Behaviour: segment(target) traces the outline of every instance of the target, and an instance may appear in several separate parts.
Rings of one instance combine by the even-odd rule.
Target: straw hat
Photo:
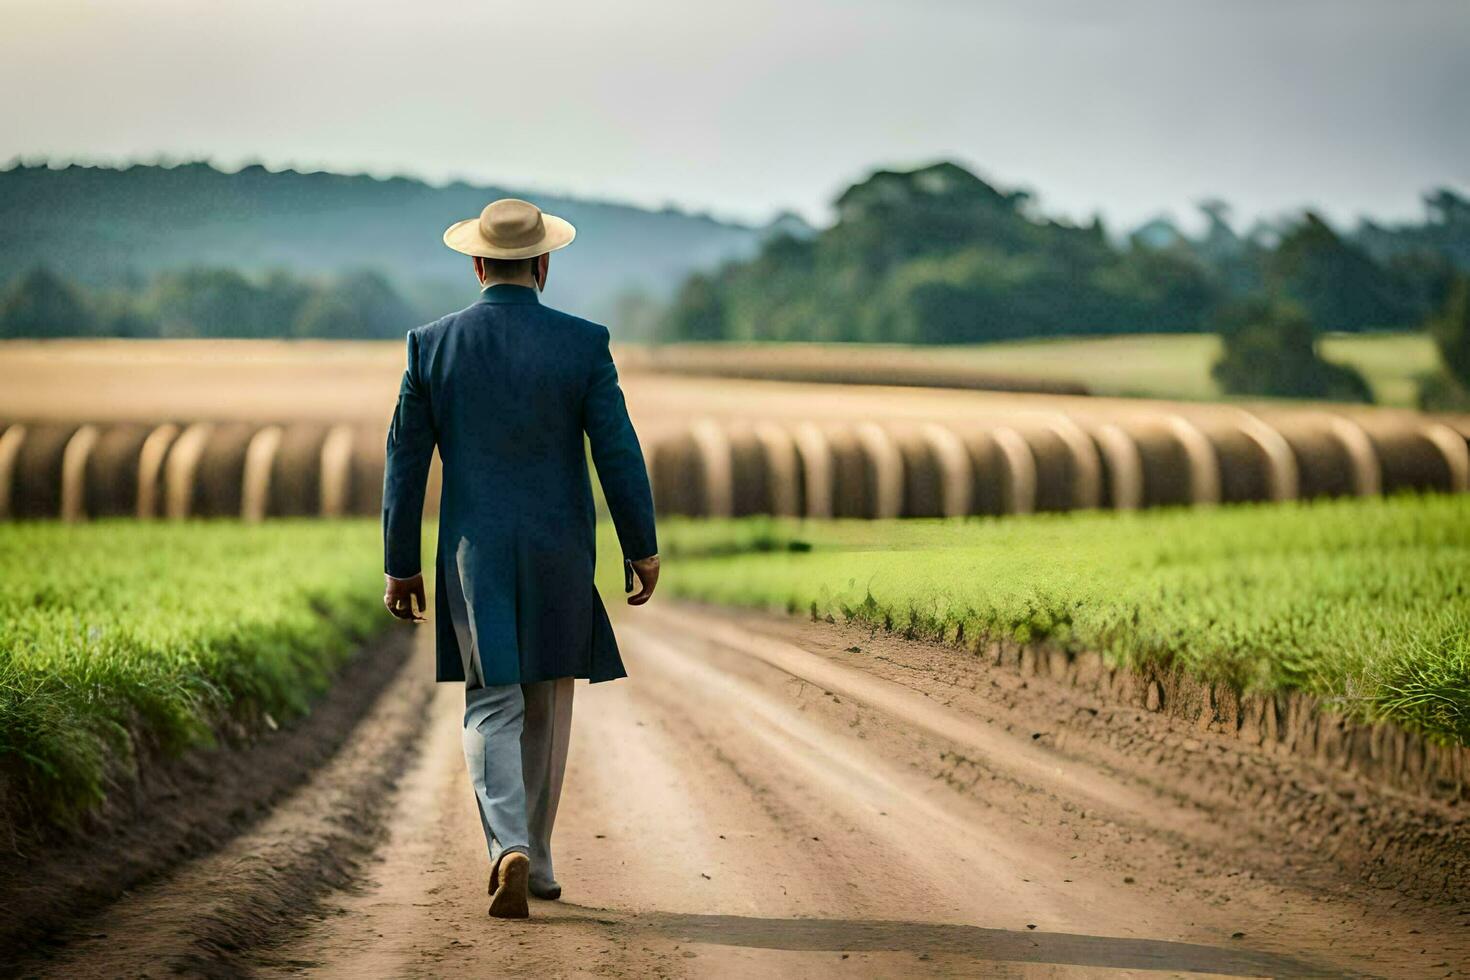
[[[575,227],[563,219],[543,212],[534,205],[524,200],[509,198],[495,201],[486,206],[479,217],[456,222],[444,232],[443,241],[450,248],[467,255],[503,259],[529,258],[560,249],[571,243],[576,235]]]

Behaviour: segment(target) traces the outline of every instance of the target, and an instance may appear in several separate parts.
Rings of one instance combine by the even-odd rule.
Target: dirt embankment
[[[331,805],[351,822],[304,831],[287,854],[274,855],[247,850],[232,868],[228,894],[204,888],[177,903],[178,910],[216,919],[190,938],[199,950],[169,950],[171,954],[207,956],[210,945],[228,950],[288,914],[293,903],[347,884],[376,839],[376,814],[401,768],[423,714],[419,707],[431,687],[420,664],[416,680],[407,675],[413,638],[407,630],[396,630],[364,647],[343,669],[309,716],[239,745],[192,752],[179,759],[146,759],[137,785],[114,791],[106,805],[74,832],[22,832],[0,858],[0,973],[76,944],[79,936],[103,937],[92,918],[124,894],[147,887],[196,859],[216,857],[281,811],[301,812],[312,792],[302,785],[348,754],[371,751],[381,763],[363,770],[360,784],[340,786],[341,798]],[[397,678],[411,685],[394,703],[395,724],[374,726],[364,723],[389,705],[374,709],[378,695]],[[245,898],[253,889],[263,893],[255,903]]]

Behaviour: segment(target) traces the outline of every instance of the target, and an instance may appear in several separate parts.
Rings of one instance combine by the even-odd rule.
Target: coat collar
[[[539,298],[536,289],[520,285],[502,283],[498,283],[483,289],[478,302],[496,304],[524,304],[539,305]]]

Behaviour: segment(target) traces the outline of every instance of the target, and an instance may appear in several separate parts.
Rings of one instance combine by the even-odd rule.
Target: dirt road
[[[528,923],[486,919],[486,855],[458,744],[462,692],[444,684],[416,711],[429,680],[423,650],[366,721],[380,740],[394,726],[424,723],[395,793],[357,806],[361,824],[324,814],[356,766],[372,765],[371,740],[351,740],[339,759],[224,855],[207,858],[125,898],[40,971],[73,977],[162,975],[169,966],[195,972],[320,977],[1089,975],[1151,971],[1228,975],[1456,975],[1470,966],[1470,915],[1346,881],[1325,857],[1266,836],[1238,810],[1176,785],[1160,769],[1064,736],[1073,716],[1099,713],[1083,697],[990,669],[956,653],[824,625],[667,605],[624,617],[618,627],[632,679],[578,690],[572,754],[556,837],[563,902],[535,902]],[[315,834],[378,841],[351,886],[303,901],[298,914],[252,938],[251,925],[273,898],[258,887],[232,899],[243,861],[288,862]]]

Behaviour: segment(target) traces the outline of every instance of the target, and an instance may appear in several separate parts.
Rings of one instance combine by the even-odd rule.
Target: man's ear
[[[536,258],[533,268],[533,279],[537,284],[538,288],[544,290],[546,283],[549,270],[550,253],[544,253]]]
[[[472,256],[472,266],[477,278],[483,287],[485,281],[484,266],[482,258],[478,256]]]

